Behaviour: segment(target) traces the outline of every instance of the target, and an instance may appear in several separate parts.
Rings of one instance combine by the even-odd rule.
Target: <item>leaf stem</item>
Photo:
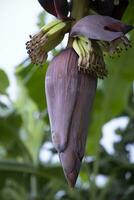
[[[89,11],[89,0],[73,0],[73,4],[71,13],[71,17],[75,20],[72,22],[72,26],[79,20],[87,15],[88,15]],[[72,46],[73,39],[69,37],[68,44],[67,46],[70,47],[68,46]]]
[[[75,19],[77,21],[87,15],[88,15],[89,7],[89,0],[82,0],[84,1],[80,0],[73,0],[73,6],[72,13],[71,17]]]

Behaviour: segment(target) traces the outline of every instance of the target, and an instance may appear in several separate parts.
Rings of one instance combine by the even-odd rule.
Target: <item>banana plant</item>
[[[83,2],[75,0],[71,1],[72,9],[68,1],[53,0],[51,1],[39,1],[43,8],[51,14],[58,18],[49,24],[45,25],[36,35],[30,36],[30,40],[25,44],[32,63],[36,64],[40,66],[47,60],[47,54],[63,40],[65,34],[69,32],[68,44],[66,49],[62,51],[50,62],[46,75],[45,83],[46,93],[46,97],[50,122],[53,143],[58,153],[65,175],[70,186],[74,188],[84,154],[89,124],[89,120],[95,96],[98,79],[103,79],[108,76],[108,71],[104,59],[104,55],[108,55],[111,57],[120,56],[121,53],[132,47],[131,42],[126,35],[130,31],[133,29],[133,24],[131,25],[124,23],[119,20],[122,16],[128,4],[128,1],[115,1],[90,1],[84,0]],[[107,12],[107,17],[102,5],[109,5],[110,8]],[[117,9],[119,9],[119,15],[117,15]]]

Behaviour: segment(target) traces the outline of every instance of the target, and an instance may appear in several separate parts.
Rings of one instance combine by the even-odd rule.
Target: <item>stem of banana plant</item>
[[[72,9],[71,16],[74,20],[72,23],[72,26],[79,20],[83,17],[87,15],[88,15],[89,11],[89,0],[73,0],[73,5]],[[67,44],[68,48],[70,46],[72,46],[72,41],[73,39],[69,37],[68,46]]]
[[[75,23],[77,21],[83,17],[87,15],[88,15],[89,11],[89,0],[73,0],[73,3],[72,16],[75,20]]]

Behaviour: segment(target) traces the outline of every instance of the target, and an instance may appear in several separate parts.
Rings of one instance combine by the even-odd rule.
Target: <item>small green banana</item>
[[[43,26],[41,29],[41,32],[42,30],[45,34],[46,33],[55,26],[60,23],[61,23],[61,20],[57,19],[53,21],[48,24]]]
[[[79,41],[79,45],[83,51],[84,59],[83,67],[88,68],[89,66],[90,50],[88,47],[88,43],[80,39]]]
[[[89,39],[85,37],[81,36],[80,36],[76,38],[75,38],[73,43],[73,47],[76,52],[79,56],[78,63],[79,71],[82,67],[83,70],[85,70],[89,68],[90,52],[92,51],[91,43]]]
[[[52,27],[47,33],[48,37],[50,35],[56,34],[58,31],[58,33],[63,30],[63,32],[66,32],[69,27],[70,27],[69,24],[70,23],[66,23],[61,21],[61,22]]]
[[[78,43],[78,44],[82,54],[82,58],[78,60],[82,61],[81,62],[79,67],[82,68],[86,66],[87,64],[87,54],[85,48],[84,50],[83,40],[82,42],[79,38]]]
[[[42,39],[42,43],[41,47],[42,45],[41,49],[47,52],[54,48],[63,40],[64,35],[69,27],[71,25],[64,23],[66,22],[62,22],[62,21],[56,25],[46,33]],[[43,41],[44,39],[44,43]]]
[[[82,53],[79,47],[78,42],[78,38],[75,38],[73,42],[73,48],[80,58],[81,55],[82,57]]]

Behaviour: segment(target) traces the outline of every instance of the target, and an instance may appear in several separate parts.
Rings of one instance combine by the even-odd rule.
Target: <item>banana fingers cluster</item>
[[[51,50],[61,42],[64,36],[64,35],[68,30],[70,26],[70,21],[64,22],[61,20],[56,19],[56,20],[41,28],[40,32],[33,36],[30,36],[30,42],[29,40],[26,44],[27,51],[32,62],[32,63],[42,65],[43,63],[47,58],[47,53]]]
[[[92,42],[86,37],[82,36],[78,36],[74,38],[73,45],[74,50],[75,50],[79,57],[78,60],[78,69],[79,71],[83,71],[95,77],[98,77],[103,79],[106,75],[107,77],[107,71],[105,67],[105,62],[104,64],[103,56],[97,45],[97,44]]]

